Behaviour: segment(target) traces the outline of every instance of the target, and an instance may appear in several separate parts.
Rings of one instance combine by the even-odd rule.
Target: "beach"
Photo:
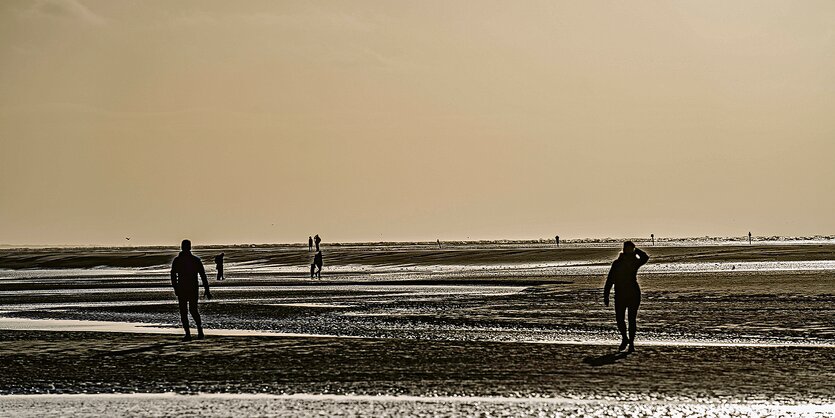
[[[5,365],[0,381],[0,415],[67,407],[82,415],[130,404],[126,415],[167,415],[203,404],[205,415],[228,415],[232,411],[247,411],[254,415],[396,415],[401,414],[476,415],[582,415],[592,413],[631,415],[717,414],[800,415],[835,413],[835,294],[835,244],[826,242],[779,242],[756,246],[735,242],[642,246],[652,258],[638,275],[643,295],[635,354],[618,354],[613,308],[602,306],[602,282],[619,248],[606,243],[565,245],[518,243],[445,243],[440,250],[434,243],[376,244],[326,246],[322,279],[308,278],[311,255],[306,246],[249,246],[194,248],[207,267],[214,299],[199,301],[207,339],[182,343],[175,297],[167,273],[176,248],[0,249],[0,362]],[[225,252],[227,281],[214,281],[213,254]]]
[[[835,1],[632,2],[566,1],[182,1],[18,0],[0,2],[0,360],[0,417],[332,417],[572,417],[835,416],[835,70]]]

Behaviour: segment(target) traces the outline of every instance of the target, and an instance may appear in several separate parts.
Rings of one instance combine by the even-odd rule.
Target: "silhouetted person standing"
[[[201,277],[207,299],[211,299],[208,280],[201,260],[191,253],[191,242],[187,240],[182,240],[182,250],[172,263],[171,274],[171,282],[178,299],[182,325],[185,332],[184,341],[189,341],[191,338],[188,317],[190,311],[198,330],[198,339],[204,338],[202,326],[197,304],[199,295],[198,282],[198,274]]]
[[[750,231],[748,234],[749,245],[753,244],[752,243],[752,234]]]
[[[309,236],[308,244],[309,248],[309,252],[313,250],[313,238]]]
[[[223,280],[224,278],[223,267],[224,269],[224,253],[220,253],[222,254],[217,255],[214,257],[214,261],[216,265],[217,275],[217,280]]]
[[[609,307],[609,294],[613,285],[615,289],[615,306],[617,325],[622,338],[619,350],[624,350],[628,344],[629,352],[634,352],[634,340],[636,332],[636,318],[641,299],[640,288],[637,281],[637,270],[648,261],[649,257],[646,253],[639,249],[629,240],[623,243],[623,251],[613,263],[607,277],[604,289],[604,305]],[[627,309],[629,322],[628,335],[625,320]]]
[[[314,237],[314,241],[317,253],[318,251],[319,253],[320,247],[321,239],[317,233]]]
[[[652,245],[654,246],[655,242],[654,238],[654,234],[651,234]]]
[[[559,247],[560,243],[560,240],[558,235],[556,236],[555,237],[556,246]]]
[[[311,278],[318,277],[316,278],[321,278],[321,272],[323,264],[323,257],[321,251],[317,251],[317,253],[315,254],[313,263],[311,264],[310,271]]]

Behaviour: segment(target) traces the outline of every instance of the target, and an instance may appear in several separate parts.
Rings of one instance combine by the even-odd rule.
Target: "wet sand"
[[[208,340],[179,343],[179,321],[165,265],[175,252],[169,249],[0,251],[0,319],[1,394],[133,393],[331,395],[338,398],[281,398],[268,400],[237,397],[208,400],[220,416],[246,410],[256,415],[291,414],[298,409],[332,414],[384,415],[388,412],[477,415],[486,411],[511,415],[604,413],[611,414],[705,414],[718,411],[746,414],[835,412],[835,321],[835,245],[774,244],[767,246],[649,247],[651,262],[639,277],[644,295],[639,318],[638,352],[628,356],[615,355],[617,339],[612,309],[601,306],[603,275],[618,249],[594,247],[568,249],[511,247],[434,249],[423,247],[389,249],[371,246],[327,248],[324,280],[306,279],[307,248],[226,249],[228,281],[212,282],[215,301],[200,301]],[[148,401],[132,398],[99,398],[91,403],[72,399],[0,397],[0,413],[25,411],[35,401],[43,411],[55,405],[87,405],[89,415],[115,401],[152,415],[158,401],[186,409],[191,397]],[[7,268],[31,262],[28,269]]]
[[[832,401],[835,347],[646,346],[631,355],[617,354],[613,346],[577,344],[547,344],[471,341],[434,341],[368,338],[211,336],[203,341],[179,342],[178,336],[76,332],[1,331],[4,343],[0,355],[4,370],[0,382],[3,393],[185,393],[289,393],[436,396],[555,396],[581,399],[650,400],[658,397],[694,401],[721,399],[741,401],[769,400],[787,403]]]

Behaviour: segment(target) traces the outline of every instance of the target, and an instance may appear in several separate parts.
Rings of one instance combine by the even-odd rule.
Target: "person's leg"
[[[183,326],[186,338],[190,338],[190,332],[188,314],[188,299],[181,296],[178,300],[181,319],[182,326]]]
[[[639,299],[629,306],[628,317],[629,350],[630,352],[634,351],[634,342],[636,331],[637,315],[640,303],[640,299]]]
[[[203,332],[201,320],[198,308],[198,298],[196,294],[194,297],[189,299],[189,309],[198,330],[198,338],[203,338]]]
[[[315,263],[312,263],[310,267],[310,275],[311,279],[314,278],[315,272]]]
[[[616,298],[615,304],[616,318],[618,330],[622,337],[622,341],[619,350],[622,350],[626,348],[628,342],[627,333],[627,329],[625,321],[626,309],[626,304],[619,303]]]

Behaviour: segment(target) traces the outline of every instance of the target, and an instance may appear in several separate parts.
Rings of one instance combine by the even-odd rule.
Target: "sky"
[[[835,234],[835,4],[831,1],[349,1],[179,1],[5,0],[0,9],[0,245],[117,245],[172,244],[189,237],[196,244],[302,242],[317,232],[326,242],[560,238],[711,236]]]

